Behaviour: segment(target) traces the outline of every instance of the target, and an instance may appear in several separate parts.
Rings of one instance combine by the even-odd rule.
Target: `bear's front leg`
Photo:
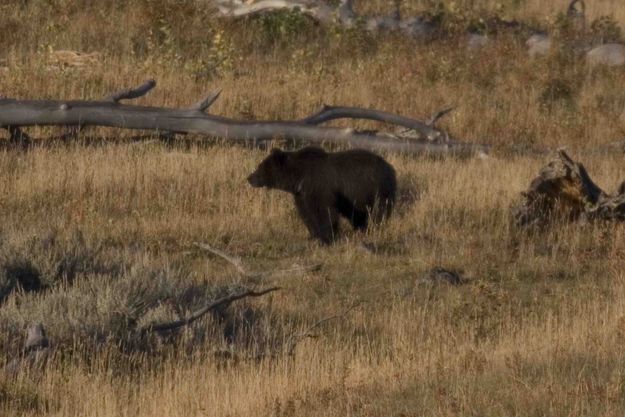
[[[338,232],[338,213],[333,206],[327,206],[321,205],[319,200],[308,198],[304,195],[295,195],[295,201],[299,215],[307,227],[312,237],[318,239],[324,244],[329,244],[333,242],[335,236]]]

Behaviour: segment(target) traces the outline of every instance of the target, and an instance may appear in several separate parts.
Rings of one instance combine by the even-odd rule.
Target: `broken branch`
[[[156,81],[152,79],[146,81],[138,87],[131,89],[126,89],[118,91],[107,97],[103,100],[116,103],[124,99],[132,99],[140,97],[148,93],[152,89],[156,86]]]
[[[209,108],[218,98],[221,93],[222,89],[218,89],[212,93],[204,99],[198,102],[189,109],[194,110],[196,110],[202,112]]]
[[[434,140],[441,136],[441,132],[431,127],[433,123],[425,123],[417,120],[378,110],[353,107],[341,107],[324,105],[319,111],[301,120],[303,123],[315,125],[323,123],[327,121],[344,118],[357,119],[366,119],[389,123],[408,128],[417,131],[428,140]],[[452,110],[452,108],[439,113],[444,114]],[[433,120],[434,123],[440,116]]]
[[[253,297],[259,297],[281,289],[280,287],[274,287],[260,291],[249,290],[241,293],[223,297],[205,306],[191,314],[189,317],[179,320],[157,324],[152,324],[142,328],[140,331],[143,334],[151,332],[162,332],[171,331],[188,325],[199,319],[212,310],[244,298]]]
[[[356,302],[346,310],[339,314],[324,318],[319,320],[302,332],[298,333],[294,333],[289,336],[287,343],[288,348],[286,351],[288,355],[293,355],[295,349],[298,343],[304,339],[308,338],[312,338],[316,337],[312,332],[313,330],[330,321],[335,320],[341,319],[345,317],[352,311],[361,305],[362,305],[362,302]]]
[[[243,266],[241,259],[237,257],[233,257],[220,250],[213,248],[207,244],[196,242],[195,241],[194,246],[207,251],[215,255],[220,257],[228,262],[233,265],[238,272],[243,275],[249,275]]]
[[[228,254],[205,243],[195,242],[193,245],[198,248],[209,252],[220,257],[233,265],[240,274],[250,279],[255,279],[267,276],[300,272],[306,272],[317,271],[322,268],[322,264],[315,264],[303,266],[295,266],[291,268],[260,272],[248,272],[245,268],[240,258],[229,255]]]
[[[441,118],[449,113],[455,109],[451,107],[450,107],[437,112],[438,113],[433,114],[426,124],[431,127],[432,126]]]

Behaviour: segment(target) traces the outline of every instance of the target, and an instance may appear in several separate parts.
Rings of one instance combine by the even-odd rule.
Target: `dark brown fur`
[[[369,151],[356,149],[342,152],[328,153],[322,149],[314,147],[309,147],[293,152],[285,152],[276,148],[247,179],[253,187],[264,187],[286,191],[294,195],[296,207],[311,235],[326,244],[331,242],[337,234],[339,215],[345,216],[356,230],[366,230],[370,220],[377,222],[390,215],[395,201],[396,187],[396,176],[393,167],[381,157]]]

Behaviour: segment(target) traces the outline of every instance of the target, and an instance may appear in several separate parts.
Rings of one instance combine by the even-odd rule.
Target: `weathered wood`
[[[253,2],[238,0],[212,0],[217,7],[218,15],[225,18],[238,18],[252,16],[263,13],[281,10],[296,10],[323,25],[336,24],[347,27],[352,27],[359,21],[366,29],[373,32],[384,31],[394,31],[419,40],[426,40],[431,38],[438,26],[425,17],[417,16],[402,18],[400,11],[400,1],[394,1],[394,8],[390,16],[359,16],[353,11],[352,0],[340,0],[336,8],[329,6],[324,0],[260,0]]]
[[[621,185],[619,191],[614,195],[607,194],[593,182],[583,165],[572,160],[563,150],[559,150],[557,158],[541,169],[538,176],[532,181],[528,190],[522,194],[522,202],[512,209],[515,222],[518,226],[529,226],[533,225],[544,226],[555,221],[574,221],[579,219],[621,221],[625,221],[625,186]]]
[[[156,84],[151,80],[137,88],[116,93],[103,101],[18,100],[10,99],[0,99],[0,127],[11,129],[32,126],[102,126],[130,129],[155,130],[159,132],[192,133],[237,142],[262,142],[280,138],[296,141],[333,143],[375,150],[382,150],[416,154],[423,154],[468,156],[489,151],[489,146],[451,141],[438,141],[434,139],[448,137],[446,133],[420,121],[376,110],[347,107],[326,107],[320,112],[299,121],[242,121],[204,113],[205,109],[217,99],[219,93],[214,93],[189,109],[176,109],[120,104],[118,100],[137,97],[146,93]],[[421,133],[421,137],[417,139],[373,131],[360,131],[349,128],[325,127],[315,125],[338,118],[360,118],[384,121],[413,129]]]
[[[261,0],[254,3],[244,2],[240,0],[215,0],[214,2],[217,7],[218,12],[221,16],[235,18],[254,15],[279,10],[296,10],[305,15],[321,23],[330,23],[333,19],[333,9],[326,4],[318,1],[310,0]]]
[[[423,138],[433,141],[442,136],[442,132],[432,127],[434,123],[445,114],[452,110],[446,109],[437,113],[431,118],[431,122],[423,122],[386,112],[376,110],[351,107],[341,107],[324,105],[318,112],[301,120],[303,123],[316,125],[327,121],[345,118],[360,119],[366,119],[389,123],[415,130],[421,134]]]
[[[617,221],[625,221],[625,180],[621,185],[616,195],[610,196],[605,196],[599,200],[597,204],[587,210],[587,217],[590,219],[595,219]]]
[[[568,18],[585,20],[586,16],[586,6],[584,0],[572,0],[569,5],[567,9],[567,13],[566,14]],[[578,3],[580,6],[579,10],[577,7]]]
[[[193,246],[211,253],[225,260],[234,266],[234,267],[241,276],[252,281],[269,276],[283,274],[289,274],[319,271],[323,265],[319,263],[302,266],[295,266],[290,268],[284,269],[271,270],[260,272],[249,272],[244,266],[242,260],[238,257],[230,255],[221,250],[212,247],[206,243],[194,242]]]
[[[206,111],[219,97],[221,93],[221,89],[215,91],[210,94],[205,98],[190,107],[191,110],[204,111]]]
[[[286,338],[286,342],[283,348],[283,352],[290,356],[294,355],[297,345],[303,340],[307,338],[314,338],[317,336],[311,332],[315,329],[330,321],[336,320],[344,318],[355,309],[362,305],[364,303],[359,301],[354,303],[354,304],[341,313],[321,319],[316,322],[303,331],[297,333],[293,333]]]
[[[210,303],[191,314],[189,317],[183,319],[170,322],[149,325],[140,329],[140,333],[143,334],[153,332],[165,332],[174,330],[188,325],[194,322],[209,312],[223,306],[226,306],[233,302],[244,298],[253,297],[258,297],[280,290],[280,287],[273,287],[260,291],[248,290],[243,292],[224,297]]]
[[[145,82],[136,88],[120,90],[105,98],[105,101],[109,101],[117,103],[121,100],[126,99],[131,99],[138,98],[146,94],[156,86],[156,80],[150,79]]]

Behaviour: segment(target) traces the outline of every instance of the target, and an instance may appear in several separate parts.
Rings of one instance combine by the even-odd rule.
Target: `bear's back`
[[[335,191],[339,191],[352,199],[360,200],[371,194],[382,194],[388,196],[394,195],[396,188],[396,176],[394,168],[380,156],[367,150],[357,149],[331,153],[327,153],[323,150],[318,148],[301,149],[301,164],[302,172],[310,187],[326,189],[330,188]]]
[[[355,149],[346,151],[328,154],[328,164],[337,168],[346,176],[356,180],[365,181],[369,179],[374,180],[383,181],[394,180],[395,176],[394,168],[382,157],[372,152],[361,149]]]
[[[294,155],[305,158],[308,157],[323,157],[328,155],[328,153],[323,149],[319,147],[312,146],[308,146],[293,152]]]
[[[341,188],[362,187],[368,185],[376,189],[381,186],[394,193],[395,185],[395,172],[392,166],[379,155],[364,149],[358,149],[329,153],[320,148],[310,146],[291,153],[292,160],[303,178],[306,178],[308,183],[317,187],[337,186]]]

